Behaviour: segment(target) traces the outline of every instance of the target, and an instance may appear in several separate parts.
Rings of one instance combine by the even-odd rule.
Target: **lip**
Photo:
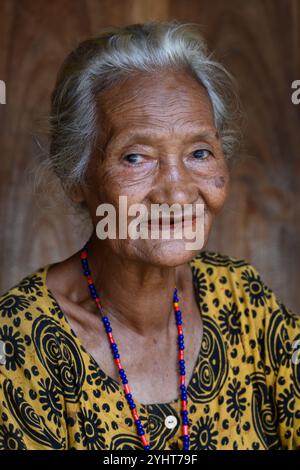
[[[158,228],[158,226],[161,230],[163,228],[167,228],[169,223],[169,225],[171,230],[175,228],[180,226],[184,226],[195,225],[197,218],[197,216],[194,216],[190,217],[186,217],[182,218],[182,217],[173,219],[173,221],[170,221],[170,219],[153,219],[148,220],[148,227]],[[163,227],[163,222],[167,225]]]

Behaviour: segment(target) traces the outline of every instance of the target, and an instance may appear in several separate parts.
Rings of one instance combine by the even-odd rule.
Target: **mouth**
[[[170,226],[170,229],[173,230],[178,227],[190,226],[194,226],[196,224],[197,216],[195,215],[193,216],[175,217],[171,215],[170,218],[164,218],[161,216],[157,219],[148,219],[148,228],[158,228],[161,230]]]

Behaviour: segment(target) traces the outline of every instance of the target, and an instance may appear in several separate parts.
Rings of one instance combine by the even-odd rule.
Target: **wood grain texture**
[[[40,266],[66,257],[79,248],[86,235],[86,222],[75,216],[59,202],[50,209],[43,207],[44,201],[34,194],[31,169],[43,151],[36,142],[39,119],[48,112],[50,95],[58,68],[67,53],[81,40],[108,25],[120,25],[152,19],[176,19],[200,24],[211,48],[237,79],[246,118],[244,134],[246,150],[233,170],[230,197],[215,223],[207,249],[247,259],[257,267],[265,281],[288,306],[300,314],[300,292],[298,286],[300,275],[300,203],[300,158],[300,107],[291,103],[291,82],[300,78],[300,2],[296,0],[253,0],[249,2],[237,0],[121,0],[53,0],[0,0],[0,79],[5,80],[7,87],[7,105],[0,105],[0,152],[1,158],[0,199],[2,267],[0,275],[0,290],[4,291],[26,274]]]

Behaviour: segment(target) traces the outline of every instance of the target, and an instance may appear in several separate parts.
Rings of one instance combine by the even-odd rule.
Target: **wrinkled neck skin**
[[[186,303],[191,300],[192,290],[192,273],[189,265],[185,264],[175,267],[165,267],[148,264],[135,259],[123,258],[115,255],[113,251],[105,249],[94,233],[88,244],[88,260],[93,280],[97,288],[102,304],[104,312],[108,315],[109,319],[120,327],[128,329],[141,336],[154,336],[174,326],[173,296],[175,285],[178,290],[179,298],[185,298]]]

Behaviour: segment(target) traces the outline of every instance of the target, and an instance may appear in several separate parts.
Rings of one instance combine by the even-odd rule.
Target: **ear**
[[[76,203],[80,203],[85,201],[85,195],[82,186],[79,184],[71,189],[70,192],[69,196],[72,201]]]

